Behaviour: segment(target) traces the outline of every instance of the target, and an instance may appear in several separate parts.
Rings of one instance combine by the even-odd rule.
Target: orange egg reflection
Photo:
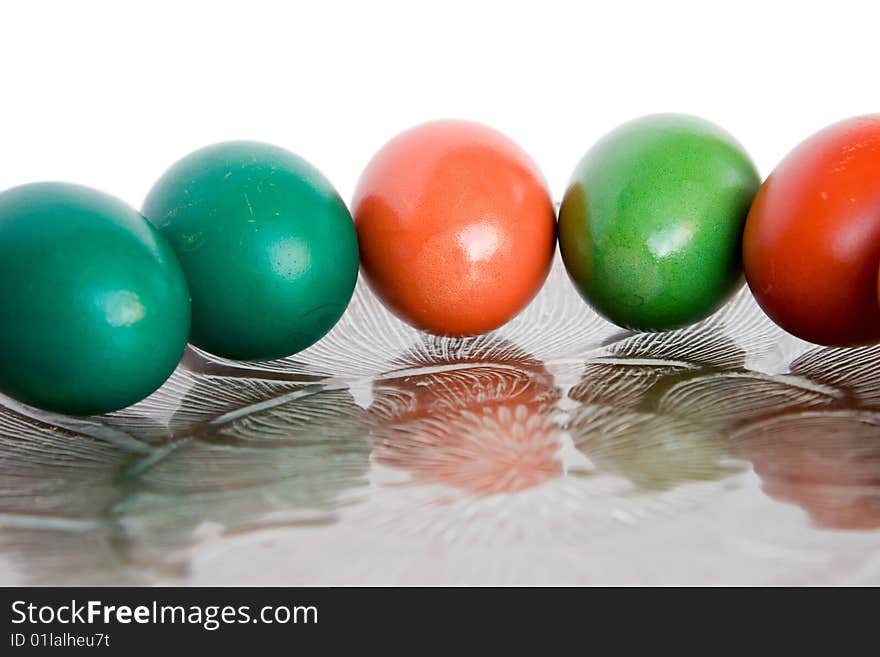
[[[374,421],[376,441],[373,457],[377,462],[408,471],[414,483],[447,485],[481,495],[514,492],[537,486],[560,475],[563,469],[556,455],[560,447],[560,428],[554,416],[554,405],[560,396],[551,375],[540,361],[509,348],[505,356],[486,358],[488,350],[477,350],[464,359],[410,360],[399,375],[374,384],[374,402],[370,410]]]

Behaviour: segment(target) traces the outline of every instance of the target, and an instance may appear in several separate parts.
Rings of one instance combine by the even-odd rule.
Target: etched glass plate
[[[4,584],[716,584],[879,584],[880,572],[880,348],[836,349],[814,347],[782,333],[760,312],[746,289],[713,317],[687,329],[647,335],[622,331],[598,317],[580,300],[558,261],[542,293],[520,316],[497,332],[469,339],[436,338],[413,330],[387,313],[361,281],[346,315],[325,339],[294,358],[259,364],[220,360],[192,349],[165,387],[132,409],[102,417],[76,418],[47,414],[0,397],[0,581]]]

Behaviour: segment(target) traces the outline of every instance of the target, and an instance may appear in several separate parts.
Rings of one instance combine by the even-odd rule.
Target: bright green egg
[[[190,325],[189,295],[183,273],[173,252],[145,218],[119,200],[92,189],[63,183],[39,183],[13,188],[0,194],[0,391],[24,403],[52,411],[77,415],[100,414],[136,403],[157,389],[175,369],[185,349]]]
[[[289,356],[306,348],[324,336],[340,318],[349,303],[356,282],[359,262],[356,233],[347,207],[327,179],[303,159],[281,148],[256,142],[227,142],[200,149],[174,164],[153,187],[144,203],[143,214],[154,223],[176,252],[187,277],[192,296],[192,344],[215,355],[242,360],[265,360]]]
[[[625,328],[647,331],[673,329],[701,320],[716,310],[742,285],[741,244],[746,215],[761,182],[757,171],[740,145],[726,132],[705,120],[683,115],[659,114],[628,122],[600,140],[585,156],[574,172],[560,209],[559,242],[565,265],[580,293],[602,316]]]

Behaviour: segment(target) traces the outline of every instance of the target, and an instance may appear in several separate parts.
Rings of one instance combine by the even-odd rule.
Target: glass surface
[[[74,418],[48,414],[2,399],[0,416],[0,581],[4,584],[702,584],[880,584],[880,348],[823,349],[786,336],[760,312],[746,289],[712,318],[687,329],[657,334],[628,333],[600,319],[580,300],[558,261],[540,296],[515,320],[490,335],[466,339],[436,338],[417,332],[386,313],[361,280],[347,314],[327,337],[295,358],[259,364],[222,361],[192,350],[166,386],[144,402],[108,417]]]

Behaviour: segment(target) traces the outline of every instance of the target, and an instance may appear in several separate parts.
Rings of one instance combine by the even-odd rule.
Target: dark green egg
[[[142,210],[174,248],[185,272],[192,295],[192,343],[210,353],[229,358],[247,360],[264,360],[289,356],[315,343],[337,322],[348,305],[356,283],[359,261],[356,233],[349,211],[328,180],[306,161],[280,148],[256,142],[227,142],[193,152],[172,166],[152,188]]]
[[[588,152],[574,172],[560,210],[558,239],[564,262],[581,295],[602,315],[618,325],[635,330],[665,330],[690,324],[710,315],[742,285],[741,242],[746,217],[761,180],[748,155],[728,133],[706,121],[685,115],[659,114],[628,122],[605,137]]]
[[[105,413],[133,404],[156,390],[175,369],[185,349],[190,325],[190,301],[184,274],[173,252],[148,221],[125,203],[95,190],[63,183],[37,183],[14,188],[0,194],[0,391],[24,403],[58,412],[80,415]]]

